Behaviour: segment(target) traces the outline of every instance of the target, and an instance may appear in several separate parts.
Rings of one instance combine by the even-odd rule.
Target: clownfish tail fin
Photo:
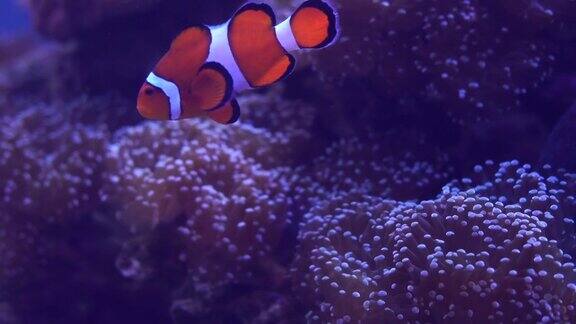
[[[295,39],[299,47],[305,49],[326,47],[335,42],[339,33],[339,21],[336,9],[331,5],[325,1],[321,0],[308,0],[299,7],[290,18],[290,25]]]

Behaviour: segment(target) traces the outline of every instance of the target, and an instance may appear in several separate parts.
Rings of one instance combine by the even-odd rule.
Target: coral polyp
[[[0,118],[0,186],[2,190],[2,198],[0,204],[4,210],[34,216],[47,212],[46,221],[57,221],[62,218],[68,218],[93,210],[98,203],[98,192],[102,162],[108,134],[105,128],[88,126],[78,123],[69,123],[65,117],[60,116],[52,106],[42,105],[22,111],[15,115]]]
[[[517,16],[522,12],[535,13],[530,4],[519,1],[506,1],[501,7],[473,0],[456,2],[415,0],[407,1],[362,1],[340,2],[343,30],[342,41],[317,59],[315,65],[321,77],[329,84],[336,84],[338,89],[342,87],[354,88],[361,83],[367,92],[374,91],[385,97],[394,98],[405,96],[438,103],[456,120],[461,121],[491,118],[500,111],[506,111],[520,107],[528,94],[542,86],[550,76],[556,63],[557,50],[549,40],[545,31],[529,33],[511,23],[506,14]],[[347,103],[366,99],[350,97],[347,93],[336,90],[333,96]],[[559,24],[570,20],[557,14],[557,19],[543,19],[538,26],[546,27],[554,23]],[[574,6],[568,1],[558,1],[559,6]],[[549,16],[552,10],[542,8],[545,16]],[[345,66],[339,69],[334,66]]]
[[[369,196],[347,196],[312,209],[305,218],[300,236],[301,243],[295,265],[295,291],[311,301],[312,307],[307,319],[322,322],[347,320],[367,322],[381,320],[393,322],[420,321],[428,322],[471,321],[523,322],[542,321],[569,322],[575,319],[576,287],[576,270],[571,256],[562,249],[565,240],[573,241],[574,236],[558,230],[564,223],[573,224],[571,219],[562,220],[563,210],[557,206],[545,212],[540,209],[547,204],[545,198],[555,199],[555,194],[564,194],[563,190],[551,189],[550,197],[541,191],[531,190],[507,177],[500,196],[494,196],[482,189],[491,187],[489,182],[479,184],[478,190],[448,185],[436,199],[414,203],[402,203]],[[499,171],[493,174],[495,187],[508,171],[533,184],[539,183],[542,191],[545,180],[536,173],[522,173],[530,167],[511,162],[502,164]],[[528,199],[519,192],[535,194],[538,198]],[[528,201],[532,201],[533,206],[521,206]],[[550,177],[551,183],[557,183]]]

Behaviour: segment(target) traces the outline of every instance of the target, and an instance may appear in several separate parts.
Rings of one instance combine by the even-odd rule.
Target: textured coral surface
[[[498,4],[490,4],[480,1],[427,1],[423,0],[391,1],[358,0],[337,2],[341,10],[342,29],[342,39],[336,46],[318,55],[314,55],[319,75],[325,80],[355,90],[351,93],[330,93],[347,102],[368,103],[373,92],[383,97],[409,96],[420,100],[440,103],[457,120],[491,118],[500,110],[508,110],[521,107],[527,94],[540,87],[548,78],[557,64],[559,43],[550,42],[555,29],[569,30],[570,17],[576,6],[573,1],[551,1],[547,3],[524,1],[503,1]]]
[[[563,217],[573,214],[574,200],[573,175],[543,176],[514,161],[501,164],[499,169],[482,172],[482,167],[478,166],[475,172],[484,177],[478,184],[468,179],[447,185],[436,199],[413,203],[397,202],[371,196],[347,196],[313,208],[306,216],[300,236],[301,243],[293,272],[295,276],[295,290],[314,305],[307,317],[309,321],[414,322],[490,321],[503,322],[570,322],[575,320],[576,286],[574,282],[576,271],[571,256],[563,251],[564,241],[574,242],[573,219]]]
[[[178,234],[184,242],[181,258],[188,264],[193,280],[217,285],[222,282],[247,280],[251,278],[250,267],[258,263],[258,259],[269,258],[281,238],[284,227],[290,222],[289,199],[287,192],[291,185],[284,179],[282,170],[263,166],[257,160],[273,154],[274,144],[266,143],[272,136],[248,125],[223,128],[204,121],[194,121],[164,125],[150,123],[120,131],[117,141],[110,145],[107,160],[110,167],[104,194],[120,206],[119,216],[134,227],[153,227],[161,223],[171,223],[178,227]]]

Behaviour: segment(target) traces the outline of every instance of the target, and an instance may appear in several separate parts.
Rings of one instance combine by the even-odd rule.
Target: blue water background
[[[0,36],[4,36],[8,34],[26,32],[31,30],[31,26],[29,17],[26,12],[22,4],[20,4],[18,0],[0,0]]]

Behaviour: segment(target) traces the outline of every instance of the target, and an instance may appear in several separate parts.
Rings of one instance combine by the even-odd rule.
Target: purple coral
[[[353,136],[339,140],[328,147],[306,167],[302,169],[303,176],[300,187],[305,188],[305,193],[315,201],[321,201],[332,195],[355,192],[361,194],[370,194],[395,199],[413,199],[431,197],[450,177],[454,171],[450,165],[449,156],[430,146],[424,141],[416,140],[417,144],[407,142],[415,141],[406,134],[389,132],[384,135],[371,134],[364,137]]]
[[[49,221],[72,217],[93,210],[98,203],[98,192],[105,146],[108,136],[106,130],[100,127],[91,127],[76,123],[70,123],[50,106],[41,105],[37,107],[32,107],[20,113],[0,119],[0,188],[2,188],[0,206],[11,213],[23,214],[33,218],[44,214],[44,221]]]
[[[401,203],[373,197],[344,197],[315,208],[307,215],[300,236],[301,245],[295,265],[295,290],[308,300],[311,310],[307,319],[314,321],[334,321],[341,320],[406,322],[495,321],[499,322],[526,321],[573,321],[576,317],[576,270],[570,256],[561,249],[563,232],[557,228],[563,224],[561,208],[551,207],[545,212],[542,208],[558,191],[551,189],[548,195],[542,191],[546,182],[563,186],[562,181],[552,177],[546,178],[521,171],[529,168],[513,162],[503,164],[498,172],[477,187],[458,189],[455,184],[446,187],[437,199],[418,203]],[[491,188],[503,189],[497,195]]]
[[[289,189],[291,184],[285,181],[283,169],[260,164],[272,162],[267,158],[273,156],[277,145],[283,145],[284,140],[274,141],[274,135],[246,124],[229,127],[216,126],[207,121],[193,120],[187,122],[163,124],[147,123],[121,131],[111,145],[107,159],[108,165],[104,198],[119,207],[119,216],[130,225],[137,228],[153,228],[158,224],[169,224],[177,228],[182,246],[181,258],[188,266],[192,280],[198,283],[198,290],[205,284],[217,285],[232,282],[241,282],[253,277],[253,268],[260,262],[270,262],[287,226],[291,220]]]
[[[46,235],[59,228],[63,228],[98,209],[99,204],[98,193],[106,144],[108,140],[108,133],[104,127],[88,126],[68,119],[63,109],[57,110],[53,105],[38,104],[27,106],[17,113],[3,115],[0,120],[0,290],[9,295],[1,298],[17,298],[29,293],[26,285],[49,273],[45,268],[48,261],[57,259],[55,255],[61,255],[66,245],[60,245],[61,238],[56,235]],[[10,107],[5,106],[1,108],[5,113]]]
[[[5,291],[9,288],[13,288],[19,284],[28,271],[33,271],[42,264],[42,246],[38,239],[38,227],[33,223],[1,211],[0,216],[0,290]],[[1,296],[6,292],[1,292],[0,299],[6,298],[8,296]]]
[[[489,160],[483,165],[479,165],[474,168],[474,173],[468,178],[453,182],[444,188],[444,194],[456,194],[462,191],[472,189],[480,195],[508,204],[513,204],[526,213],[530,213],[533,217],[542,218],[547,222],[547,236],[560,242],[561,247],[572,254],[576,245],[576,228],[574,224],[576,220],[576,174],[567,172],[562,169],[556,170],[548,164],[537,170],[526,164],[522,165],[516,160],[497,164]]]
[[[576,171],[576,147],[573,142],[576,132],[576,103],[563,115],[549,135],[546,145],[542,151],[540,158],[541,163],[545,163],[565,168],[571,171]]]
[[[343,30],[342,39],[336,46],[312,58],[320,75],[337,89],[331,93],[338,101],[363,106],[370,104],[362,98],[372,98],[369,93],[379,93],[388,98],[412,97],[422,102],[439,103],[457,121],[493,117],[495,112],[520,107],[526,94],[540,87],[550,76],[556,63],[557,52],[545,33],[527,33],[511,25],[499,7],[474,0],[455,2],[414,0],[406,1],[373,1],[365,0],[352,2],[340,1]],[[570,1],[556,1],[560,3],[570,5]],[[382,104],[376,104],[381,109]]]

